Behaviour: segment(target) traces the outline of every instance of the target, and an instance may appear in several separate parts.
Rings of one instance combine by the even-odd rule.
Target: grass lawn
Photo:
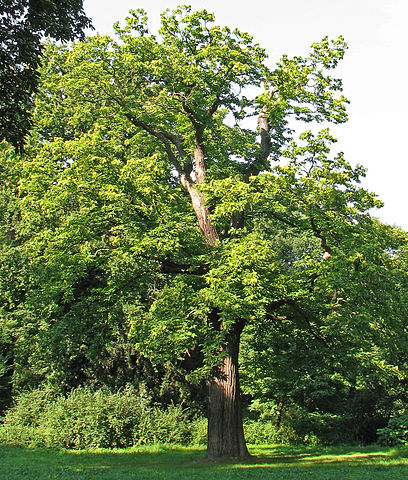
[[[204,448],[153,447],[122,450],[72,451],[37,449],[27,449],[10,446],[0,446],[0,480],[7,480],[92,480],[137,480],[141,479],[190,480],[266,479],[301,480],[305,479],[322,480],[408,480],[408,449],[381,448],[376,446],[364,447],[345,446],[337,447],[312,447],[258,446],[250,448],[253,458],[244,462],[229,461],[213,462],[204,460]]]

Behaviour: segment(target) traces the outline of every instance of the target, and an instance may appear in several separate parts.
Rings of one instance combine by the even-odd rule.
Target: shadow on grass
[[[27,465],[34,462],[38,465],[42,463],[49,465],[57,464],[60,465],[80,465],[85,468],[110,468],[130,466],[135,468],[152,466],[156,467],[167,466],[186,466],[204,457],[205,453],[205,447],[199,447],[195,448],[189,447],[183,447],[167,446],[154,446],[135,448],[107,450],[109,449],[81,450],[71,450],[40,448],[26,448],[14,446],[0,446],[0,463],[4,466],[8,459],[12,459],[12,464],[21,460]]]
[[[374,445],[365,447],[349,446],[323,447],[284,447],[278,446],[274,448],[268,447],[254,447],[252,451],[256,456],[249,462],[233,465],[234,469],[247,472],[251,471],[262,472],[268,475],[264,478],[301,479],[305,478],[322,479],[338,479],[401,480],[408,480],[408,448],[397,449],[383,448]]]
[[[388,449],[382,449],[377,446],[368,446],[364,447],[354,446],[316,447],[301,447],[277,446],[273,448],[267,446],[263,447],[253,447],[255,463],[261,462],[268,463],[299,463],[299,464],[316,462],[321,463],[329,463],[336,462],[374,460],[382,457],[385,459],[393,456]]]
[[[250,449],[253,457],[240,461],[233,459],[218,461],[205,460],[205,448],[161,446],[118,450],[73,451],[44,449],[32,449],[9,446],[0,446],[0,478],[6,480],[19,480],[23,477],[33,479],[107,479],[187,479],[237,479],[242,478],[283,479],[287,480],[308,478],[317,479],[385,479],[396,480],[408,478],[408,450],[399,450],[374,446],[368,447],[356,447],[348,446],[326,447],[255,446]]]

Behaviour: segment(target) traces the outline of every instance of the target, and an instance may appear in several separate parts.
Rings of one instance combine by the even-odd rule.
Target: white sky
[[[194,10],[204,9],[215,13],[217,24],[230,26],[252,34],[254,38],[269,54],[270,67],[284,53],[291,55],[305,55],[312,43],[320,40],[327,34],[331,39],[343,34],[349,46],[345,58],[334,74],[343,79],[345,96],[350,99],[348,123],[330,129],[338,139],[338,148],[345,152],[345,158],[353,164],[360,163],[369,169],[363,186],[376,193],[385,204],[384,208],[373,213],[384,222],[397,225],[408,231],[408,214],[405,209],[408,202],[408,155],[406,145],[408,138],[408,84],[407,79],[408,23],[408,0],[259,0],[254,2],[237,0],[149,0],[84,0],[85,13],[92,18],[96,33],[111,34],[113,23],[118,20],[122,22],[130,9],[144,8],[149,16],[151,32],[155,32],[159,24],[161,12],[168,8],[172,9],[181,4],[190,4]]]

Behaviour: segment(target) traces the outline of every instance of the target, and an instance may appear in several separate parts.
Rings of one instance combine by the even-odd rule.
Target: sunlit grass
[[[37,480],[89,480],[93,479],[108,480],[156,479],[160,480],[241,479],[239,478],[297,480],[309,479],[324,480],[406,480],[408,476],[408,450],[381,448],[376,446],[364,447],[345,446],[337,447],[308,447],[258,446],[250,448],[253,457],[241,463],[233,459],[222,461],[207,461],[204,457],[204,447],[193,448],[160,446],[121,450],[67,451],[61,450],[29,449],[3,445],[0,449],[0,480],[19,480],[23,478]]]

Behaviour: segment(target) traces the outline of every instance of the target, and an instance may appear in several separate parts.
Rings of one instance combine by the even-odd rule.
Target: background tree
[[[249,409],[255,417],[275,423],[276,428],[293,428],[300,439],[314,435],[321,440],[331,443],[346,441],[375,442],[377,429],[385,426],[389,417],[404,405],[407,374],[404,364],[406,317],[405,319],[406,271],[400,269],[400,259],[394,254],[391,245],[404,245],[404,233],[371,220],[367,225],[367,240],[363,243],[358,242],[358,252],[362,265],[349,249],[348,265],[337,265],[334,258],[329,259],[333,276],[342,277],[342,292],[334,290],[334,299],[327,304],[319,289],[309,288],[310,298],[299,298],[278,315],[271,315],[261,324],[251,324],[245,332],[241,360],[243,376],[243,390],[251,399]],[[312,248],[314,240],[293,232],[284,236],[277,235],[275,249],[293,276]],[[332,317],[338,311],[339,303],[343,304],[339,318]],[[374,252],[384,252],[382,258],[375,257]],[[346,312],[349,301],[353,311]],[[315,278],[315,283],[323,280]]]
[[[23,301],[24,283],[26,279],[24,264],[25,256],[17,230],[20,219],[20,209],[18,187],[19,175],[21,171],[21,160],[15,153],[10,145],[4,142],[0,144],[0,281],[0,387],[1,396],[0,407],[1,412],[10,404],[12,393],[12,386],[14,374],[14,333],[15,324],[13,316],[17,305]]]
[[[10,0],[1,3],[0,10],[0,139],[5,138],[16,147],[21,148],[30,126],[30,113],[33,103],[33,93],[37,90],[38,80],[37,68],[39,64],[42,51],[42,40],[45,35],[64,42],[83,37],[83,29],[91,26],[90,19],[85,16],[83,9],[83,0],[62,0],[58,1],[42,0]]]

